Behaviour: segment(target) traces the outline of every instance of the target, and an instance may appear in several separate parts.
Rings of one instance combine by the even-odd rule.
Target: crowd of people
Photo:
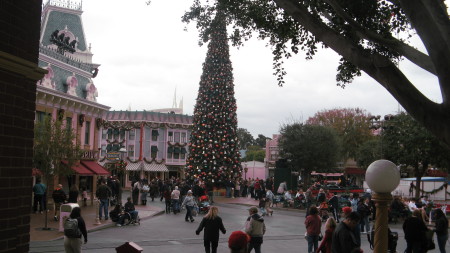
[[[371,233],[372,239],[371,221],[375,221],[376,209],[370,190],[361,194],[355,193],[338,195],[330,192],[325,188],[320,188],[316,195],[317,185],[313,185],[305,191],[300,188],[294,191],[288,189],[286,182],[282,182],[275,188],[273,177],[265,180],[257,179],[226,181],[223,185],[226,190],[225,197],[232,198],[244,197],[256,199],[260,205],[250,207],[244,232],[236,231],[229,236],[229,245],[231,252],[260,252],[265,232],[264,216],[273,214],[273,207],[282,201],[284,206],[295,206],[300,204],[306,211],[305,225],[306,231],[305,237],[308,244],[308,252],[331,252],[336,253],[361,252],[361,235]],[[132,184],[131,194],[123,208],[120,201],[122,192],[118,178],[101,178],[95,195],[99,202],[99,217],[106,220],[110,217],[119,226],[123,225],[125,212],[134,221],[139,215],[134,205],[147,205],[147,198],[164,200],[166,204],[166,213],[179,213],[182,209],[186,209],[185,222],[194,222],[194,213],[201,199],[207,199],[212,205],[214,201],[214,182],[198,180],[189,181],[173,178],[162,180],[156,178],[149,181],[145,179],[136,180]],[[394,197],[389,209],[389,219],[404,218],[403,229],[407,246],[405,252],[418,253],[426,252],[431,248],[429,236],[436,232],[437,242],[440,252],[445,252],[445,247],[448,236],[448,221],[443,210],[434,208],[433,203],[425,196],[419,199]],[[195,232],[199,235],[204,229],[204,242],[205,252],[216,252],[219,239],[219,232],[226,233],[222,220],[218,215],[218,207],[210,205]],[[52,195],[55,205],[55,220],[59,220],[58,207],[65,202],[77,203],[80,192],[73,184],[67,196],[61,185],[56,185]],[[33,188],[35,194],[33,211],[37,213],[46,209],[45,196],[46,186],[38,180]],[[83,235],[87,243],[87,237],[84,233],[75,239],[65,239],[65,249],[74,248],[76,253],[81,244]],[[84,226],[79,209],[74,209],[73,216]],[[431,230],[425,223],[435,221],[435,227]],[[112,211],[107,212],[110,205],[115,207]]]

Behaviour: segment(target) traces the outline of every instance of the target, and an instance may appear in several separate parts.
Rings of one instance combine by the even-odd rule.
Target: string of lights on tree
[[[237,128],[236,101],[234,95],[234,84],[228,44],[226,26],[224,16],[220,11],[216,16],[213,22],[217,24],[216,28],[211,32],[211,38],[203,67],[196,104],[194,109],[193,128],[190,138],[189,149],[189,157],[187,161],[186,178],[191,179],[195,179],[210,180],[215,183],[220,183],[227,179],[241,177],[240,154],[238,149]]]

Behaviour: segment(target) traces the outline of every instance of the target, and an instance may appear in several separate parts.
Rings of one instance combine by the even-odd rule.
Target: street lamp
[[[374,244],[374,253],[385,253],[388,249],[388,205],[392,200],[391,192],[399,185],[400,179],[400,172],[396,165],[390,161],[386,160],[377,160],[370,164],[366,171],[366,181],[369,187],[373,192],[372,199],[375,203],[377,209],[376,214]]]

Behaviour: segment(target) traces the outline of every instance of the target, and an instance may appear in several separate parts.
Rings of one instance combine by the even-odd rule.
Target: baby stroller
[[[205,213],[205,214],[209,211],[210,207],[210,203],[208,198],[209,197],[205,195],[200,197],[199,198],[199,202],[198,206],[199,210],[199,213]]]
[[[326,222],[326,221],[329,217],[329,213],[328,215],[329,210],[329,206],[327,202],[322,202],[319,206],[319,216],[321,217],[322,221],[322,222]]]

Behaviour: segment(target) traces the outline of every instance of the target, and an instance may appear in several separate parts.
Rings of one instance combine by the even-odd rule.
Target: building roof
[[[124,121],[145,122],[166,123],[183,124],[188,125],[192,125],[193,120],[192,116],[180,114],[166,113],[147,111],[110,111],[106,113],[105,119],[108,121]]]

